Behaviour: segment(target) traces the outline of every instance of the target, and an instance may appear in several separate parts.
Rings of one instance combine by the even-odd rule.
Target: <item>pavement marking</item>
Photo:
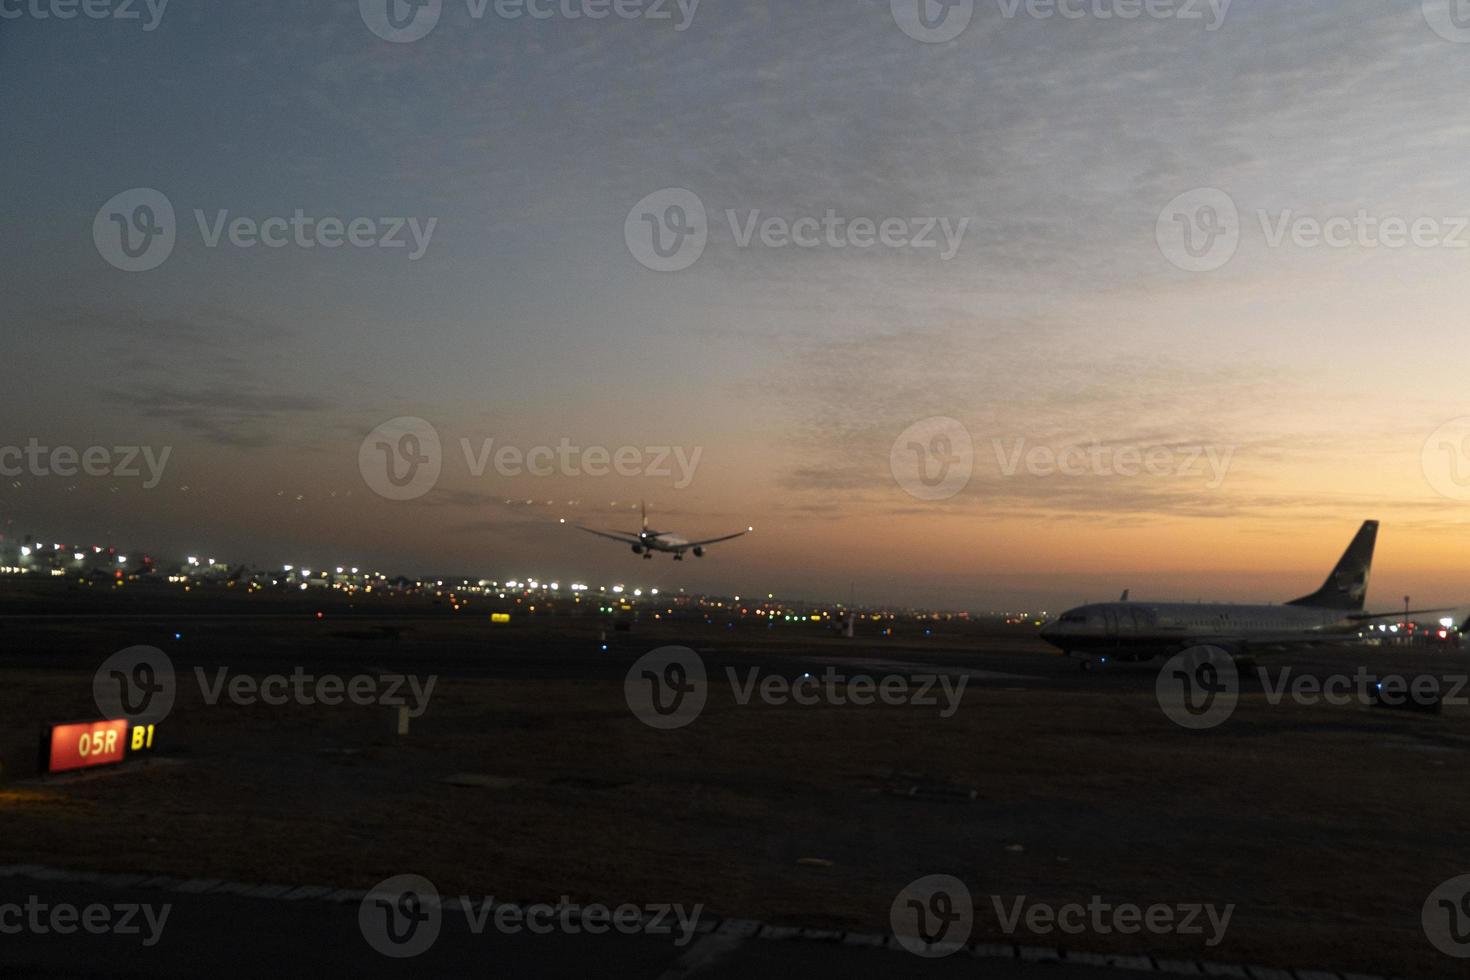
[[[744,936],[732,933],[713,932],[705,936],[689,948],[671,967],[660,974],[658,980],[684,980],[709,968],[727,957],[747,940]]]

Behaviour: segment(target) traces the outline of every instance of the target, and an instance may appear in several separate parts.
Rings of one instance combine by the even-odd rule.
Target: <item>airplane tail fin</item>
[[[648,529],[648,524],[646,504],[646,500],[641,500],[640,502],[642,521],[641,527],[645,533]]]
[[[1379,525],[1379,521],[1366,521],[1361,528],[1324,584],[1317,592],[1292,601],[1287,605],[1335,610],[1359,611],[1363,609]]]

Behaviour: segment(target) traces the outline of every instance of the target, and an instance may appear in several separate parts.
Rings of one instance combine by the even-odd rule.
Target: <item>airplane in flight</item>
[[[1087,605],[1066,612],[1041,630],[1042,639],[1069,655],[1088,658],[1082,669],[1092,669],[1093,658],[1138,661],[1171,656],[1193,647],[1208,645],[1219,648],[1238,658],[1253,650],[1285,648],[1354,638],[1370,622],[1444,610],[1407,610],[1378,614],[1363,612],[1379,522],[1366,520],[1319,591],[1281,605],[1243,605],[1218,603],[1160,604],[1124,600],[1114,603]]]
[[[651,530],[648,525],[646,503],[642,503],[642,529],[638,532],[604,531],[578,526],[579,530],[630,545],[633,553],[641,555],[646,560],[651,560],[656,552],[672,554],[675,561],[682,561],[686,552],[692,552],[696,558],[703,557],[707,546],[735,539],[752,532],[755,528],[749,527],[743,531],[711,539],[692,541],[679,534]]]

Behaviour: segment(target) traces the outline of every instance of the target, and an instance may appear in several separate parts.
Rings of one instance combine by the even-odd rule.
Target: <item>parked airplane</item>
[[[638,532],[604,531],[578,526],[582,530],[595,535],[629,544],[634,553],[642,555],[645,560],[652,559],[655,552],[671,553],[676,561],[682,561],[686,552],[692,552],[695,557],[703,557],[706,546],[738,538],[754,531],[752,526],[743,531],[711,539],[692,541],[678,534],[656,531],[649,528],[645,502],[642,506],[642,529]]]
[[[1365,522],[1320,590],[1284,605],[1184,604],[1156,604],[1125,601],[1084,606],[1067,612],[1041,630],[1042,639],[1070,655],[1109,657],[1121,660],[1142,660],[1170,656],[1195,646],[1212,645],[1239,657],[1254,649],[1303,645],[1352,638],[1370,621],[1403,618],[1406,611],[1377,614],[1363,612],[1379,521]],[[1433,610],[1412,610],[1409,615]]]

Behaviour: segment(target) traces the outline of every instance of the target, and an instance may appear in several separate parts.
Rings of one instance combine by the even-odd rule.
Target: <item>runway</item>
[[[613,962],[618,976],[665,980],[734,980],[755,976],[838,980],[920,975],[937,978],[985,976],[1009,980],[1120,980],[1148,975],[1241,977],[1247,980],[1344,980],[1330,971],[1291,971],[1140,955],[1122,956],[1007,944],[970,945],[933,959],[918,958],[883,933],[771,926],[750,920],[708,918],[687,942],[660,935],[590,934],[577,928],[544,933],[496,931],[490,916],[480,925],[458,907],[446,907],[435,917],[434,938],[424,951],[401,959],[380,953],[366,937],[360,915],[364,892],[320,887],[260,886],[272,898],[228,894],[233,883],[211,880],[119,875],[92,881],[57,869],[0,867],[0,964],[8,975],[87,977],[256,977],[273,974],[369,977],[504,975],[536,979],[604,975]],[[50,920],[59,907],[83,911],[100,906],[111,912],[119,929],[95,934],[74,923],[57,932]],[[147,910],[127,917],[130,907]]]

